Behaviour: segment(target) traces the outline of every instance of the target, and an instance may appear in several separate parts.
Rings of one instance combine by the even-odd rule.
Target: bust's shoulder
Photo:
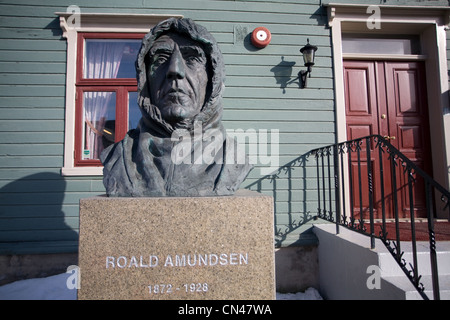
[[[109,146],[103,150],[100,156],[101,162],[105,165],[111,162],[116,162],[120,158],[124,156],[124,152],[132,147],[134,140],[139,137],[139,131],[135,129],[131,129],[126,135],[123,140],[117,142]]]

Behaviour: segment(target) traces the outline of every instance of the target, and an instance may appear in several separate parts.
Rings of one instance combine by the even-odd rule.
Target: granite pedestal
[[[251,191],[241,190],[232,196],[213,197],[127,198],[96,197],[80,200],[80,213],[79,267],[81,278],[81,283],[77,299],[227,299],[275,299],[274,235],[273,198]]]

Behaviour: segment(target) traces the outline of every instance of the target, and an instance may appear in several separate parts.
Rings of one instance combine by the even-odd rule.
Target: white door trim
[[[419,56],[396,56],[395,59],[424,60],[426,69],[429,112],[431,126],[430,134],[432,143],[433,173],[436,180],[449,190],[450,172],[450,115],[446,39],[446,30],[448,30],[450,7],[422,6],[404,6],[349,4],[335,4],[331,3],[326,5],[328,10],[328,24],[331,29],[334,70],[334,75],[336,114],[336,138],[337,142],[347,141],[345,109],[343,61],[348,55],[344,56],[342,52],[342,33],[349,33],[406,34],[415,34],[420,36],[423,53]],[[387,59],[392,57],[378,55],[378,58]]]

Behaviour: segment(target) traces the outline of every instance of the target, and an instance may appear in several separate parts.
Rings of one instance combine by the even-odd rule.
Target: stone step
[[[325,299],[364,299],[419,300],[423,299],[382,241],[379,239],[375,239],[375,249],[371,249],[369,237],[343,227],[337,235],[335,225],[327,224],[315,224],[314,231],[319,240],[319,264],[321,280],[320,285],[321,293]],[[440,242],[436,244],[437,249],[438,269],[440,280],[440,298],[444,300],[450,299],[450,242]],[[417,242],[419,272],[422,276],[421,281],[425,289],[425,293],[429,299],[433,299],[429,252],[429,242]],[[402,257],[407,261],[407,265],[412,264],[412,244],[405,242],[401,242],[401,250],[405,252]],[[375,279],[370,277],[375,276],[376,266],[380,269],[381,282],[379,288],[373,288],[369,286],[367,281]]]
[[[450,242],[446,241],[436,242],[436,253],[438,265],[438,275],[450,275]],[[417,263],[419,274],[423,276],[431,275],[430,251],[428,242],[416,242],[417,252]],[[385,274],[389,274],[389,276],[399,276],[404,274],[404,273],[391,258],[391,253],[385,251],[379,252],[380,267]],[[412,242],[401,242],[401,249],[404,253],[402,257],[406,262],[407,266],[407,269],[412,270],[410,264],[413,265],[413,261]]]
[[[439,285],[440,299],[443,300],[450,300],[450,275],[446,274],[448,275],[439,275]],[[420,281],[424,286],[426,295],[430,298],[428,299],[433,299],[433,293],[432,288],[433,288],[431,275],[427,275],[421,277]]]
[[[410,281],[407,277],[403,276],[384,276],[382,279],[388,282],[399,289],[404,291],[406,301],[407,300],[422,300],[421,296],[412,286]],[[440,300],[450,300],[450,275],[439,275],[439,284]],[[421,277],[420,281],[423,285],[426,296],[431,300],[433,299],[433,292],[432,279],[431,275],[426,275]]]

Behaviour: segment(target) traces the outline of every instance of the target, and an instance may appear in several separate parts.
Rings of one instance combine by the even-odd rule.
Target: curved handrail
[[[336,223],[336,231],[339,232],[339,226],[347,227],[370,236],[372,249],[375,245],[375,238],[381,239],[415,287],[424,299],[428,299],[418,271],[414,220],[413,193],[414,183],[419,177],[424,180],[426,203],[426,210],[427,214],[433,288],[433,296],[436,300],[440,299],[436,249],[436,242],[434,228],[433,191],[441,193],[441,201],[445,202],[444,210],[448,209],[450,221],[450,192],[443,187],[428,174],[409,159],[386,139],[379,135],[371,135],[311,150],[304,156],[314,156],[316,160],[318,211],[318,217]],[[413,246],[413,261],[408,267],[402,253],[398,227],[399,219],[398,214],[397,183],[398,179],[397,174],[406,174],[407,188],[409,192],[412,240]],[[376,236],[374,230],[373,178],[374,174],[371,162],[373,152],[378,152],[379,159],[382,201],[382,225],[380,235]],[[345,166],[350,166],[352,152],[357,154],[358,195],[353,195],[353,179],[351,170],[347,167],[347,171],[350,188],[351,216],[347,216],[344,205],[344,214],[340,215],[341,205],[345,199],[343,178]],[[392,197],[392,203],[394,208],[397,239],[392,241],[387,239],[385,213],[385,202],[384,183],[392,183],[393,188]],[[367,179],[369,198],[369,207],[364,211],[362,201],[362,183],[361,164],[364,157],[367,168]],[[391,168],[391,179],[385,179],[382,159],[383,155],[387,155]],[[360,197],[359,220],[354,217],[353,199]],[[369,213],[370,231],[364,226],[365,220],[362,215],[368,211]],[[398,173],[395,169],[400,163],[404,168],[403,172]],[[349,160],[343,160],[346,153]],[[373,146],[373,148],[367,148],[367,144]],[[366,148],[362,150],[365,142]],[[334,194],[334,207],[332,202]]]

